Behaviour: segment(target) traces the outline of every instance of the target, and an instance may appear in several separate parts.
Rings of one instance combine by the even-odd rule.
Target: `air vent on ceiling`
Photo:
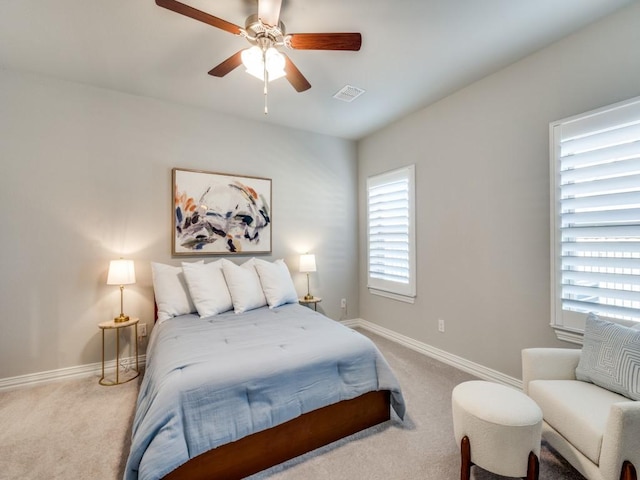
[[[351,102],[359,96],[365,92],[365,90],[349,85],[345,85],[341,90],[336,93],[333,97],[339,100],[347,102]]]

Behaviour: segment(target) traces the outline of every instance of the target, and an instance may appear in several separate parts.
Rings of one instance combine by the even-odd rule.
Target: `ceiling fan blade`
[[[219,77],[223,77],[242,64],[242,57],[241,59],[242,50],[241,50],[231,56],[209,71],[208,74],[214,76]]]
[[[199,10],[175,0],[156,0],[157,5],[175,12],[200,21],[207,24],[226,31],[236,35],[240,35],[241,30],[239,26]]]
[[[346,50],[357,51],[361,48],[362,38],[360,33],[301,33],[289,35],[289,43],[292,48],[296,49],[319,50]]]
[[[311,85],[294,64],[289,58],[289,57],[283,54],[285,59],[285,71],[287,79],[297,92],[302,92],[308,90],[311,86]]]
[[[278,26],[279,19],[281,8],[282,0],[258,0],[258,17],[262,22],[262,23],[273,27]]]

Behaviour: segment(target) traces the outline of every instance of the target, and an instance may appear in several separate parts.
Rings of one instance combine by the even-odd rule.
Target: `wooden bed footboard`
[[[204,453],[192,459],[163,478],[167,480],[241,479],[367,428],[390,419],[390,391],[377,391],[367,393],[353,399],[344,401],[315,410],[283,424],[248,436]]]

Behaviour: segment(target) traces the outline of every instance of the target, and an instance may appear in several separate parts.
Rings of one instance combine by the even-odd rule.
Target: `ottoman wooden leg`
[[[620,480],[637,480],[638,478],[635,468],[631,462],[624,460],[621,471]]]
[[[539,459],[533,452],[529,452],[528,463],[527,475],[526,480],[539,480]]]
[[[461,480],[470,480],[470,471],[472,464],[471,459],[470,446],[470,442],[468,436],[464,436],[461,441]]]

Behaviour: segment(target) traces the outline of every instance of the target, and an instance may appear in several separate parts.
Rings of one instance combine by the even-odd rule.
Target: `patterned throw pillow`
[[[576,369],[576,379],[590,382],[608,390],[621,394],[635,400],[640,400],[640,330],[603,320],[593,314],[589,314],[586,322],[583,345],[579,363]]]

